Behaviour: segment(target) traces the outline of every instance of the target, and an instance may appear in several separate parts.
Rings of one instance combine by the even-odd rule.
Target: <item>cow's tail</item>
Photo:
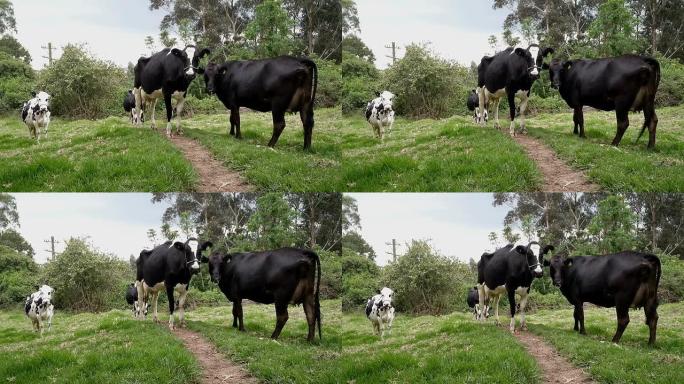
[[[318,75],[318,69],[316,64],[313,60],[306,58],[300,58],[300,62],[310,68],[312,75],[312,81],[311,98],[310,100],[313,105],[315,101],[317,91]]]
[[[652,254],[643,254],[645,262],[641,264],[640,273],[641,284],[637,292],[637,296],[634,300],[634,304],[636,308],[647,305],[652,300],[657,300],[657,292],[662,272],[661,263],[658,257]],[[653,284],[655,279],[655,287]]]
[[[656,256],[652,254],[647,254],[643,256],[649,263],[655,271],[656,277],[656,289],[658,288],[662,273],[661,263],[660,259]]]
[[[320,257],[315,252],[311,251],[306,251],[306,254],[313,259],[316,266],[316,273],[317,275],[315,285],[316,283],[315,296],[315,317],[318,328],[319,335],[319,339],[323,340],[322,339],[321,319],[320,300],[320,293],[321,271],[321,266]]]
[[[647,88],[647,95],[645,96],[647,100],[651,100],[654,104],[655,96],[659,87],[661,79],[661,69],[660,64],[655,58],[647,57],[643,59],[647,65],[648,65],[649,69],[644,71],[642,79],[643,83]],[[641,129],[639,134],[635,142],[638,142],[648,125],[644,124]]]

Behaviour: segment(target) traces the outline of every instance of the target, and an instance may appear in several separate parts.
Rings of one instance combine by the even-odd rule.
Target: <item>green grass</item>
[[[43,137],[39,144],[29,138],[27,127],[17,117],[0,117],[0,190],[28,192],[38,191],[49,192],[77,191],[81,192],[138,191],[180,191],[191,190],[198,176],[183,155],[163,136],[148,129],[133,128],[125,118],[112,118],[96,121],[66,121],[53,118],[48,139]]]
[[[412,317],[399,314],[395,319],[392,333],[381,340],[372,334],[371,324],[363,313],[344,314],[343,332],[342,382],[353,379],[360,383],[532,383],[539,382],[539,370],[534,360],[506,329],[475,322],[470,314],[454,313],[443,317],[426,316]]]
[[[344,191],[408,191],[412,192],[427,191],[528,191],[537,189],[541,176],[535,165],[520,147],[515,144],[501,131],[474,126],[469,118],[457,117],[441,120],[419,120],[413,121],[399,118],[395,123],[392,133],[386,136],[383,143],[375,139],[368,123],[360,116],[346,116],[339,132],[344,159],[342,164]]]
[[[53,319],[52,330],[41,337],[32,331],[31,323],[21,311],[2,311],[0,315],[0,382],[5,383],[66,383],[70,384],[87,383],[199,383],[200,369],[192,354],[165,328],[149,321],[142,323],[131,318],[130,311],[113,311],[101,314],[86,313],[74,315],[58,311]]]
[[[657,109],[659,120],[657,130],[655,150],[647,150],[648,130],[638,143],[634,143],[643,123],[643,114],[630,114],[630,125],[621,142],[619,148],[615,148],[610,145],[616,133],[616,121],[614,112],[585,112],[585,133],[588,139],[581,139],[572,133],[573,128],[572,113],[552,114],[540,115],[528,120],[529,135],[537,137],[555,150],[564,161],[575,168],[585,170],[591,180],[607,190],[614,191],[646,192],[651,191],[663,192],[684,190],[684,106]]]
[[[611,343],[616,327],[616,317],[614,309],[592,308],[585,310],[586,337],[571,330],[574,324],[572,310],[541,311],[528,317],[530,331],[542,336],[574,364],[583,368],[596,380],[603,383],[669,383],[673,384],[684,383],[684,303],[660,305],[656,347],[648,347],[648,328],[644,323],[643,311],[630,311],[630,322],[618,346]]]
[[[290,114],[286,116],[286,126],[274,150],[267,147],[272,134],[272,118],[270,113],[242,112],[241,117],[241,125],[242,141],[228,135],[230,127],[228,113],[219,115],[198,115],[183,121],[186,134],[198,140],[229,168],[239,171],[245,178],[259,190],[300,192],[307,191],[341,191],[343,187],[341,183],[340,170],[342,151],[339,131],[344,126],[338,109],[321,109],[315,111],[315,122],[311,151],[303,151],[303,128],[298,114]]]

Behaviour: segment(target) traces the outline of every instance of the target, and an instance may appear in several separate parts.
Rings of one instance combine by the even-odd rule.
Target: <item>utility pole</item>
[[[54,48],[53,47],[51,42],[48,42],[47,48],[46,46],[41,46],[41,48],[47,50],[48,52],[48,56],[41,56],[44,58],[48,59],[48,62],[50,66],[52,65],[53,61],[53,55],[52,53]]]
[[[396,262],[397,258],[396,247],[397,246],[396,239],[392,239],[392,240],[391,244],[390,242],[384,243],[389,246],[390,244],[392,247],[392,252],[385,252],[386,254],[394,256],[393,257],[393,262]]]
[[[49,260],[55,259],[54,258],[56,254],[55,249],[55,243],[59,243],[59,241],[56,241],[54,237],[55,236],[51,236],[49,240],[44,240],[45,243],[50,243],[51,245],[50,249],[44,251],[52,253],[51,254],[51,258]]]
[[[392,59],[392,63],[393,65],[396,61],[396,43],[392,41],[391,45],[387,46],[384,47],[392,50],[392,55],[390,56],[385,56]]]

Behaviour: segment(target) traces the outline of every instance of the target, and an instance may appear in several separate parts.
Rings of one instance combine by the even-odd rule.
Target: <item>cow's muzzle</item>
[[[560,288],[562,284],[561,283],[561,282],[554,279],[553,281],[553,285],[559,288]]]

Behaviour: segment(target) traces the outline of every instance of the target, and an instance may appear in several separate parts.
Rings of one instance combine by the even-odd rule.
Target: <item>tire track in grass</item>
[[[169,140],[178,148],[179,148],[185,157],[192,165],[199,175],[200,179],[199,183],[196,187],[197,192],[242,192],[254,190],[255,188],[246,182],[239,172],[228,169],[220,162],[213,157],[210,152],[195,140],[184,136],[174,135]]]
[[[176,327],[172,333],[182,341],[187,349],[193,354],[200,364],[202,368],[201,383],[206,384],[236,383],[253,384],[259,383],[259,381],[248,373],[243,367],[227,359],[218,351],[214,345],[209,342],[197,333],[185,328]]]
[[[526,331],[519,331],[514,334],[517,339],[525,348],[530,355],[534,357],[538,365],[542,372],[541,382],[547,384],[596,384],[583,370],[573,365],[556,351],[553,347],[538,336],[532,334]]]
[[[518,134],[513,139],[525,150],[528,155],[534,162],[542,174],[543,178],[542,184],[539,189],[543,192],[591,192],[600,190],[599,185],[592,183],[583,171],[573,169],[557,156],[553,150],[545,145],[540,141],[527,135],[522,135]]]

